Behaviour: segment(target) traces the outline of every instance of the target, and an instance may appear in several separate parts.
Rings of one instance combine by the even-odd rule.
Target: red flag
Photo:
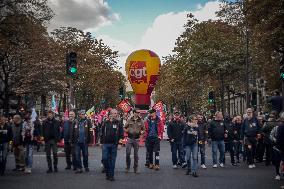
[[[123,110],[123,112],[127,113],[127,112],[131,111],[132,108],[126,100],[122,100],[118,105],[119,108]]]

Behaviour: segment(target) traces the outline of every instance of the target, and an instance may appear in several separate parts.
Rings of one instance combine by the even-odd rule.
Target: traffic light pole
[[[74,80],[71,76],[69,79],[69,111],[75,109],[75,104],[74,89]]]

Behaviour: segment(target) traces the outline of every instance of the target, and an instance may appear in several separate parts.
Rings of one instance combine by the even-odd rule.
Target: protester
[[[127,134],[126,153],[126,172],[129,172],[131,161],[130,154],[131,156],[131,149],[133,146],[134,152],[134,173],[137,173],[138,171],[138,159],[139,141],[142,134],[143,136],[145,129],[144,123],[142,119],[139,115],[139,113],[137,109],[135,109],[131,112],[133,112],[133,115],[129,118],[124,127],[125,134],[126,132]]]
[[[185,127],[183,131],[183,144],[186,152],[187,170],[186,175],[189,175],[190,172],[192,172],[192,176],[197,177],[198,177],[197,172],[197,167],[198,147],[198,131],[199,133],[198,127],[198,123],[197,125],[198,120],[196,116],[194,115],[193,115],[188,118],[187,124]],[[192,162],[191,160],[192,157]]]
[[[7,124],[4,116],[0,116],[0,175],[3,176],[4,176],[6,167],[6,163],[7,159],[8,151],[9,142],[12,141],[12,131],[11,127]]]
[[[241,143],[241,131],[242,121],[242,117],[240,116],[236,116],[233,123],[232,128],[233,126],[233,136],[234,150],[237,162],[238,163],[240,163],[240,159]]]
[[[58,172],[57,163],[58,165],[58,161],[57,150],[58,152],[57,144],[60,140],[60,125],[59,121],[54,118],[54,114],[53,111],[48,111],[48,116],[46,120],[44,121],[43,126],[43,133],[45,144],[46,155],[48,167],[47,173]],[[53,155],[53,169],[52,168],[51,151],[52,149]]]
[[[208,130],[209,131],[209,135],[212,141],[212,154],[213,164],[213,168],[217,168],[218,167],[217,162],[217,151],[218,149],[220,153],[219,160],[219,165],[220,167],[224,167],[225,155],[225,147],[224,140],[226,129],[224,124],[222,112],[218,112],[218,110],[215,114],[215,119],[210,122]]]
[[[145,128],[146,132],[145,134],[147,150],[148,157],[147,158],[148,162],[145,163],[149,165],[148,168],[150,169],[159,170],[160,168],[160,163],[159,158],[160,158],[159,154],[160,148],[160,141],[162,138],[163,131],[162,126],[162,124],[160,120],[156,114],[156,110],[155,109],[151,109],[150,111],[149,109],[149,116],[146,121],[145,124]],[[155,153],[155,164],[153,164],[153,153]]]
[[[247,111],[247,116],[244,120],[242,124],[241,138],[245,146],[246,153],[247,157],[247,162],[249,166],[250,170],[251,168],[255,168],[255,164],[254,163],[256,146],[257,142],[257,138],[259,135],[260,128],[259,123],[256,117],[254,116],[253,111],[251,108],[248,108]]]
[[[173,168],[176,169],[178,168],[178,162],[183,166],[181,167],[185,167],[186,165],[184,158],[184,151],[182,141],[183,131],[185,127],[185,123],[181,121],[180,113],[179,111],[175,111],[174,113],[174,117],[170,122],[167,128],[167,132],[169,140],[171,147],[172,158]],[[178,158],[177,156],[178,154]]]
[[[201,157],[201,168],[206,169],[205,160],[205,155],[206,147],[208,136],[208,127],[203,115],[202,114],[198,114],[197,116],[198,122],[197,121],[198,127],[198,145]]]
[[[86,113],[85,110],[80,110],[79,115],[78,124],[76,124],[74,128],[74,132],[72,140],[75,144],[76,164],[76,169],[77,169],[75,173],[82,173],[82,166],[81,153],[83,157],[83,163],[85,170],[85,172],[89,172],[88,157],[88,145],[90,142],[90,138],[91,132],[90,130],[92,127],[91,121],[88,119],[87,118],[85,114]]]
[[[65,154],[67,167],[64,169],[69,170],[71,169],[71,166],[73,166],[73,170],[76,171],[76,164],[75,149],[75,145],[73,141],[72,140],[74,129],[77,124],[77,120],[75,118],[75,113],[74,111],[70,111],[69,114],[69,118],[64,121],[63,128],[64,147]],[[72,160],[71,158],[72,155]]]
[[[12,128],[13,138],[12,142],[13,146],[13,150],[15,159],[15,165],[16,165],[15,169],[12,170],[15,171],[24,171],[25,169],[25,154],[23,142],[22,132],[23,124],[20,115],[15,115],[13,118],[13,122],[11,126]]]
[[[22,135],[24,143],[25,149],[25,164],[26,162],[25,173],[29,173],[30,175],[33,162],[33,147],[37,138],[39,135],[38,130],[35,130],[35,128],[32,120],[31,119],[31,112],[28,111],[25,115],[23,124]]]
[[[118,146],[120,149],[121,147],[123,136],[123,126],[121,122],[118,117],[118,113],[116,109],[112,109],[109,116],[109,120],[105,120],[102,126],[101,138],[100,139],[102,146],[102,162],[103,162],[106,174],[106,179],[111,181],[115,181],[114,174],[115,165],[116,159]]]

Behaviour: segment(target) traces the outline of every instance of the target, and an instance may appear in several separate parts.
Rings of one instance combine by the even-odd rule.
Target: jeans
[[[204,164],[205,166],[205,143],[201,143],[203,144],[199,144],[199,148],[201,157],[201,165]]]
[[[25,149],[26,150],[25,153],[25,163],[27,168],[32,168],[33,160],[33,144],[26,144]]]
[[[76,162],[76,168],[82,169],[82,165],[81,154],[82,151],[83,161],[84,168],[88,168],[88,144],[82,143],[77,143],[75,147],[76,160],[77,164]]]
[[[115,165],[117,154],[117,145],[115,144],[103,144],[102,151],[102,160],[105,168],[106,174],[106,176],[110,178],[114,177],[114,173]]]
[[[224,163],[225,157],[225,147],[224,140],[219,140],[221,141],[212,141],[212,152],[213,164],[217,164],[217,150],[219,150],[220,154],[219,159],[219,163],[221,163],[219,164]]]
[[[57,168],[58,161],[57,150],[58,150],[57,146],[57,142],[54,140],[48,140],[50,141],[46,141],[45,147],[47,160],[48,166],[49,169],[52,170],[52,165],[51,154],[51,150],[52,148],[53,156],[53,161],[54,159],[53,164],[54,168]]]
[[[181,141],[177,141],[176,143],[175,141],[170,143],[171,146],[172,160],[173,165],[177,165],[178,159],[180,163],[184,163],[184,152],[183,145]],[[177,156],[178,153],[178,158]]]
[[[188,169],[190,169],[194,172],[198,171],[197,170],[197,164],[198,148],[198,144],[196,143],[188,146],[185,146],[186,156],[186,158]],[[192,159],[192,164],[191,161],[191,157]]]
[[[1,143],[0,146],[0,174],[3,175],[4,175],[4,174],[6,167],[6,163],[8,152],[8,143]]]
[[[25,165],[25,154],[23,145],[18,145],[20,146],[14,146],[13,153],[14,151],[15,160],[16,168],[23,168]]]
[[[145,159],[149,162],[146,162],[146,164],[153,164],[153,154],[155,151],[155,165],[159,165],[159,158],[160,144],[160,140],[157,136],[157,138],[153,138],[149,137],[146,141],[147,145],[147,156],[149,156]]]
[[[137,168],[138,166],[138,158],[139,160],[138,156],[139,144],[139,139],[131,139],[129,138],[126,144],[126,165],[128,169],[130,168],[131,160],[130,156],[131,154],[131,150],[132,146],[134,150],[134,168]]]
[[[71,167],[72,164],[74,169],[75,167],[76,169],[76,160],[75,147],[70,144],[72,143],[66,142],[64,144],[64,150],[66,158],[66,161],[67,167]],[[71,159],[71,155],[72,157],[72,162]]]

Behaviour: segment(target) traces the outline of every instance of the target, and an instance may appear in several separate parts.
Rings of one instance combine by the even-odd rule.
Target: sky
[[[166,56],[172,53],[176,40],[184,31],[183,27],[187,20],[187,16],[190,12],[200,21],[211,19],[216,19],[215,12],[219,10],[220,1],[216,0],[130,0],[49,0],[49,6],[54,10],[55,15],[48,27],[49,31],[60,27],[67,26],[75,27],[87,32],[91,32],[94,37],[98,39],[102,39],[104,43],[113,49],[119,51],[118,63],[124,73],[125,62],[128,55],[135,50],[144,49],[148,49],[157,53],[161,59]]]

